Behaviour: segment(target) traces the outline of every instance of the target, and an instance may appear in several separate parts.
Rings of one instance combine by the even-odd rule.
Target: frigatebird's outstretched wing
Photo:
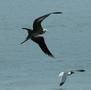
[[[34,20],[33,25],[33,29],[34,31],[43,30],[41,24],[42,21],[50,15],[53,14],[61,14],[63,12],[54,12],[41,16]]]
[[[41,36],[37,36],[39,37],[32,37],[32,40],[37,43],[43,52],[49,56],[54,57],[47,47],[45,43],[44,38]]]

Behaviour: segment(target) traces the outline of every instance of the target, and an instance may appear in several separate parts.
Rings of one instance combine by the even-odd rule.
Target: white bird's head
[[[70,71],[69,70],[68,75],[71,75],[75,73],[73,71]]]

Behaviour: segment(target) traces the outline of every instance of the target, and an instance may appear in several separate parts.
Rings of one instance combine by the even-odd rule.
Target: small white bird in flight
[[[62,86],[65,82],[67,78],[67,76],[69,76],[75,73],[76,72],[82,72],[86,71],[82,69],[80,70],[73,70],[65,72],[61,72],[59,73],[60,83],[59,85]]]

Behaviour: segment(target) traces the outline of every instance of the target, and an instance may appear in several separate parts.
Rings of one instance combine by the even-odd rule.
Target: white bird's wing
[[[83,69],[80,69],[76,70],[72,70],[68,72],[69,75],[69,72],[74,72],[72,73],[79,72],[85,72],[85,70]]]
[[[85,70],[83,69],[78,69],[80,70],[76,70],[74,71],[81,72],[85,72]]]
[[[64,73],[60,78],[60,82],[61,80],[60,85],[61,87],[65,82],[67,78],[67,73]]]

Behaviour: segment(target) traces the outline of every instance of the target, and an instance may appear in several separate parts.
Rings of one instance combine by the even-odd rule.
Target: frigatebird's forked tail
[[[20,43],[22,44],[29,40],[30,39],[30,35],[32,31],[31,29],[25,28],[21,28],[27,31],[28,33],[28,34],[24,41]]]
[[[45,54],[49,56],[54,57],[50,51],[49,50],[45,42],[43,37],[41,36],[37,36],[39,37],[32,37],[31,39],[38,44],[41,49]]]

